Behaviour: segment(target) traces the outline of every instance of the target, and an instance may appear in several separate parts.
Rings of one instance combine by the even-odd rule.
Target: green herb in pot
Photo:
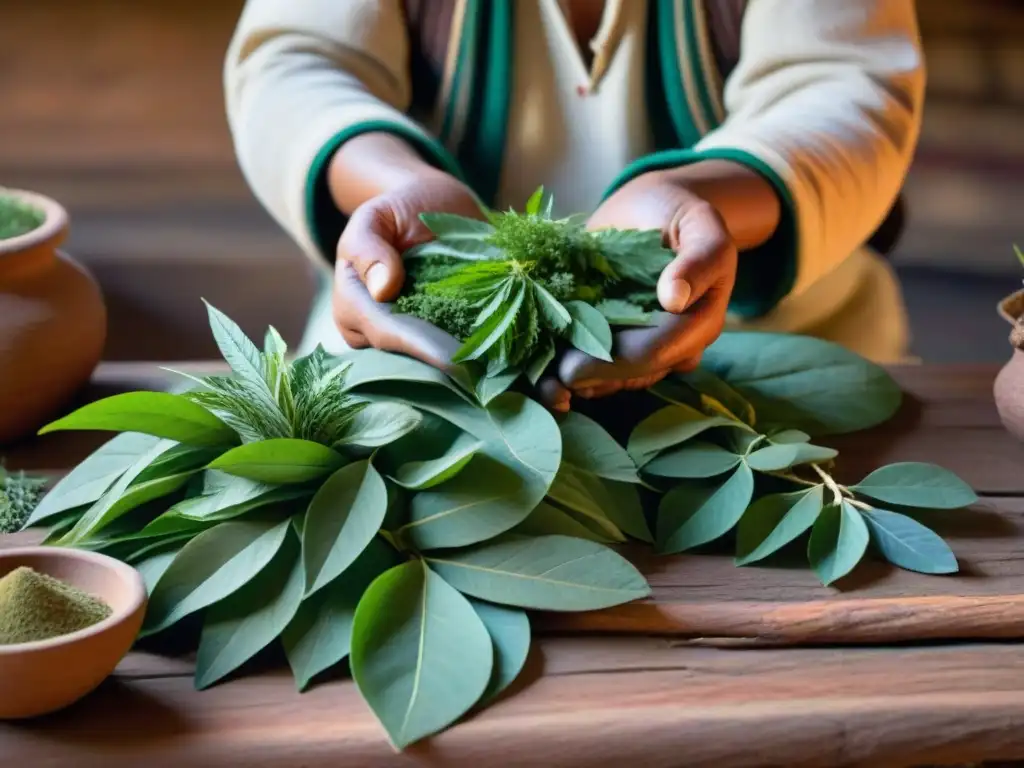
[[[0,195],[0,240],[13,238],[35,230],[43,223],[45,216],[42,211],[12,196]]]

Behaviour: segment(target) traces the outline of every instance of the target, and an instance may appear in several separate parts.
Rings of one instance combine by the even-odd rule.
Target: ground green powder
[[[11,196],[0,195],[0,240],[11,238],[30,232],[40,226],[46,218],[43,212]]]
[[[20,567],[0,579],[0,645],[39,641],[78,631],[104,620],[111,614],[111,608],[103,602],[61,581],[26,567]]]

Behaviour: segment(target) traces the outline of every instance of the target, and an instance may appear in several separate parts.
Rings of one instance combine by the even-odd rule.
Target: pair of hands
[[[703,350],[721,334],[736,272],[738,251],[720,214],[710,203],[665,173],[651,172],[623,186],[592,214],[587,228],[660,229],[676,257],[662,273],[657,286],[658,301],[668,314],[656,327],[624,329],[615,335],[612,363],[604,362],[572,348],[554,361],[538,384],[539,397],[554,410],[568,410],[572,394],[587,398],[607,396],[621,390],[647,388],[673,371],[686,372],[698,366]],[[333,317],[347,345],[356,349],[371,347],[412,356],[445,371],[461,345],[458,340],[418,318],[392,313],[388,304],[399,296],[405,277],[402,252],[433,237],[418,218],[422,212],[444,212],[483,219],[477,198],[465,185],[440,171],[372,198],[354,210],[338,245],[333,300]]]

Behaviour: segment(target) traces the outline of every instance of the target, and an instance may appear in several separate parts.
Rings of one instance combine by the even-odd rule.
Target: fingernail
[[[676,279],[670,281],[666,284],[659,283],[657,292],[659,301],[665,311],[676,314],[682,313],[687,307],[692,291],[690,284],[684,280]]]
[[[372,265],[366,274],[366,286],[372,296],[377,299],[384,290],[388,282],[389,276],[388,271],[385,265],[379,262]]]

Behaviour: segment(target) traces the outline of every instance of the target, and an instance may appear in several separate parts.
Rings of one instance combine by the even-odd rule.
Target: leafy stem
[[[826,472],[817,464],[810,464],[811,468],[815,471],[822,480],[826,487],[833,493],[836,505],[842,503],[845,497],[852,498],[852,494],[849,489],[836,483],[832,476]]]

